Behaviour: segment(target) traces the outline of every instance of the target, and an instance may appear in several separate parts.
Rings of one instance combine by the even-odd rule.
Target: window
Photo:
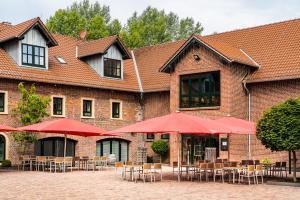
[[[42,156],[52,156],[63,157],[64,155],[64,138],[60,137],[48,137],[50,138],[39,139],[35,144],[35,155]],[[66,151],[66,156],[70,156],[74,157],[75,155],[75,153],[76,141],[68,138],[67,140]]]
[[[52,107],[53,111],[52,109],[53,116],[62,116],[63,118],[64,114],[64,98],[62,97],[53,97],[53,102]]]
[[[93,100],[91,99],[82,99],[82,117],[93,117],[94,113],[93,112]]]
[[[35,66],[38,67],[45,68],[45,47],[43,47],[32,45],[26,44],[22,44],[22,64],[25,65]]]
[[[161,139],[169,139],[169,134],[161,134]]]
[[[7,91],[0,91],[0,114],[8,114],[8,95]]]
[[[206,107],[215,106],[220,106],[220,72],[212,72],[210,73],[192,74],[188,75],[184,75],[180,77],[180,108]]]
[[[117,78],[121,78],[121,60],[110,59],[108,58],[104,58],[104,76],[109,77]]]
[[[116,159],[116,161],[120,161],[123,162],[128,160],[129,148],[129,142],[125,140],[119,139],[105,139],[103,140],[97,141],[96,146],[96,155],[99,156],[109,156],[110,154],[114,154]]]
[[[149,134],[148,132],[147,136],[147,140],[154,140],[155,137],[154,134]]]
[[[0,93],[0,112],[5,112],[5,93]]]
[[[111,115],[112,113],[111,117],[115,119],[120,119],[122,118],[121,113],[122,105],[121,107],[121,102],[117,101],[119,102],[115,101],[112,101],[111,106]]]

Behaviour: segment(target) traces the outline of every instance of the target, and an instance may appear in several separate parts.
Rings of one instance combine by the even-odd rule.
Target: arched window
[[[5,155],[6,141],[4,136],[2,135],[0,135],[0,161],[5,160]]]
[[[99,156],[107,156],[110,154],[115,154],[117,162],[118,161],[127,161],[128,159],[129,147],[129,143],[127,140],[119,139],[103,139],[105,140],[101,140],[97,141],[96,146],[96,155]]]
[[[49,138],[45,138],[38,140],[38,141],[35,145],[35,153],[36,155],[47,156],[55,156],[60,157],[64,156],[64,138],[60,137],[47,137]],[[67,145],[66,152],[66,156],[75,156],[75,149],[76,141],[71,139],[67,139]]]

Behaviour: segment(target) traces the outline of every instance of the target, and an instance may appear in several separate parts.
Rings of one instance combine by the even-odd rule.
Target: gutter
[[[131,50],[131,53],[133,61],[134,67],[136,74],[138,83],[139,89],[142,95],[143,91],[144,92],[142,87],[142,83],[140,77],[137,65],[135,57],[133,50]]]
[[[251,94],[248,88],[247,87],[247,81],[246,83],[245,78],[249,75],[249,71],[244,77],[242,81],[243,87],[245,89],[246,93],[248,96],[248,121],[251,121]],[[251,136],[252,135],[248,134],[248,158],[250,161],[251,157]]]

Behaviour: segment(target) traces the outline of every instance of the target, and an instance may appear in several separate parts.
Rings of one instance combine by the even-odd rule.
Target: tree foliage
[[[65,9],[60,9],[55,12],[55,14],[48,19],[46,24],[50,31],[54,33],[58,33],[75,37],[79,37],[79,32],[87,30],[87,40],[97,39],[111,35],[119,34],[129,48],[136,48],[186,38],[193,33],[201,34],[203,28],[199,22],[195,23],[194,19],[189,17],[181,19],[174,12],[167,13],[163,10],[159,10],[148,6],[139,16],[136,11],[133,14],[127,21],[127,22],[123,27],[119,20],[111,18],[109,6],[99,4],[98,2],[92,3],[88,0],[84,0],[80,2],[75,2],[70,6]]]
[[[128,19],[127,23],[123,29],[120,34],[122,38],[125,42],[128,47],[134,48],[151,45],[157,44],[170,41],[173,41],[185,38],[189,36],[193,33],[201,34],[203,28],[199,22],[195,24],[194,20],[191,18],[180,19],[174,12],[166,13],[165,14],[164,10],[160,10],[153,8],[149,6],[140,16],[135,12],[132,17]]]
[[[269,148],[273,151],[295,151],[300,149],[300,98],[296,99],[291,99],[281,104],[274,106],[265,112],[262,117],[259,121],[257,125],[257,138],[261,140],[262,144]]]
[[[162,140],[156,140],[158,141],[154,141],[151,146],[152,150],[156,153],[161,156],[163,156],[167,154],[169,147],[168,143],[166,141]]]
[[[17,106],[13,111],[13,116],[17,117],[20,122],[24,125],[29,125],[41,122],[44,117],[48,116],[47,109],[48,106],[50,102],[50,98],[41,96],[36,94],[36,88],[34,84],[31,87],[29,91],[26,89],[22,83],[21,82],[18,86],[18,87],[21,93],[21,98],[19,102],[18,101]],[[25,148],[28,145],[36,141],[36,136],[34,133],[22,132],[14,132],[13,135],[15,141]]]

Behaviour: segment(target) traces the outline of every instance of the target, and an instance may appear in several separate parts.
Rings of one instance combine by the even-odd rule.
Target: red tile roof
[[[249,82],[256,82],[300,78],[300,19],[291,20],[249,28],[243,29],[212,35],[206,36],[206,38],[220,41],[228,43],[238,48],[241,48],[258,63],[262,66],[252,74],[248,81]]]

